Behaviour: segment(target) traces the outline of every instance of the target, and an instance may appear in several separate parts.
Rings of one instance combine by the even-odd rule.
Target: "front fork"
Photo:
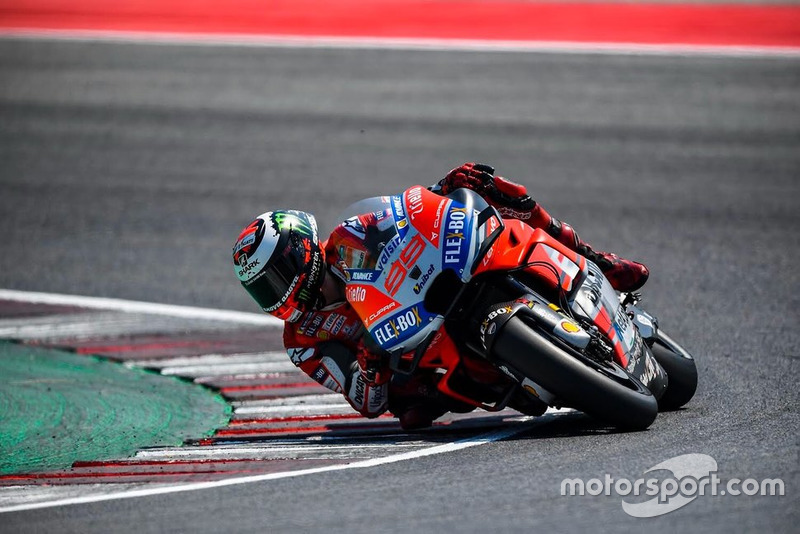
[[[479,329],[479,338],[485,355],[491,354],[492,346],[497,335],[512,317],[519,314],[532,318],[545,333],[552,335],[582,354],[586,354],[588,349],[599,354],[606,354],[605,359],[613,360],[611,348],[596,327],[590,327],[588,331],[571,318],[559,312],[557,307],[534,293],[527,292],[520,297],[512,301],[490,306],[484,313],[484,318]],[[635,302],[623,303],[643,341],[642,345],[641,356],[633,366],[624,371],[639,380],[648,387],[658,400],[666,390],[669,378],[651,353],[650,348],[658,334],[657,321],[654,317],[635,306]],[[553,400],[547,391],[531,382],[528,387],[523,383],[524,389],[535,392],[536,396],[548,403]]]

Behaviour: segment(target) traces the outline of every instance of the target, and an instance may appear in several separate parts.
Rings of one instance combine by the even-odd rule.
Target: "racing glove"
[[[391,371],[389,368],[387,359],[381,354],[374,350],[370,350],[362,340],[358,344],[355,350],[355,354],[360,372],[366,383],[371,386],[378,386],[387,383],[391,377]]]
[[[488,165],[473,162],[469,162],[451,170],[438,184],[442,194],[448,194],[457,188],[467,188],[476,192],[489,202],[493,206],[498,209],[503,216],[525,220],[531,219],[532,215],[536,210],[537,204],[527,193],[525,186],[516,183],[503,177],[494,175],[495,169]]]
[[[448,194],[458,188],[467,188],[483,196],[487,193],[487,189],[493,186],[494,175],[495,169],[488,165],[478,163],[468,162],[451,170],[439,183],[442,194]]]

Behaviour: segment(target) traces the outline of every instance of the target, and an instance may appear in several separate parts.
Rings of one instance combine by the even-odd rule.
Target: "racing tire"
[[[492,345],[492,356],[532,380],[551,393],[564,405],[574,408],[623,430],[644,430],[652,424],[658,413],[658,402],[646,387],[615,364],[608,364],[609,372],[603,372],[598,363],[596,368],[589,366],[585,356],[576,350],[551,338],[517,316],[510,319],[496,336]]]
[[[698,381],[698,375],[696,363],[692,356],[682,348],[663,332],[659,332],[659,337],[651,348],[652,354],[667,374],[668,378],[668,386],[666,391],[658,401],[660,411],[670,411],[679,409],[690,401],[696,392]]]

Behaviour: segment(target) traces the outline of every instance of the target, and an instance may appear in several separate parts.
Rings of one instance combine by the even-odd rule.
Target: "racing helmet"
[[[245,289],[264,311],[286,321],[296,322],[303,313],[313,308],[319,298],[321,286],[325,276],[324,253],[319,243],[317,225],[313,215],[300,211],[290,210],[281,210],[263,213],[242,231],[232,251],[236,274]]]

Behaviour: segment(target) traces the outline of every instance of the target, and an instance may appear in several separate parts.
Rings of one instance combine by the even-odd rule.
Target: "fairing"
[[[401,352],[413,347],[442,324],[443,316],[427,311],[422,304],[434,278],[444,270],[451,270],[465,283],[472,278],[472,267],[486,237],[500,226],[500,219],[495,215],[479,223],[478,216],[488,208],[484,200],[470,191],[462,190],[453,198],[444,197],[431,192],[421,186],[413,186],[400,195],[368,199],[353,206],[381,215],[379,219],[390,218],[393,223],[390,229],[381,234],[387,240],[370,252],[375,257],[364,263],[372,267],[366,269],[346,266],[344,271],[347,282],[346,293],[348,300],[360,316],[372,337],[384,350]]]

